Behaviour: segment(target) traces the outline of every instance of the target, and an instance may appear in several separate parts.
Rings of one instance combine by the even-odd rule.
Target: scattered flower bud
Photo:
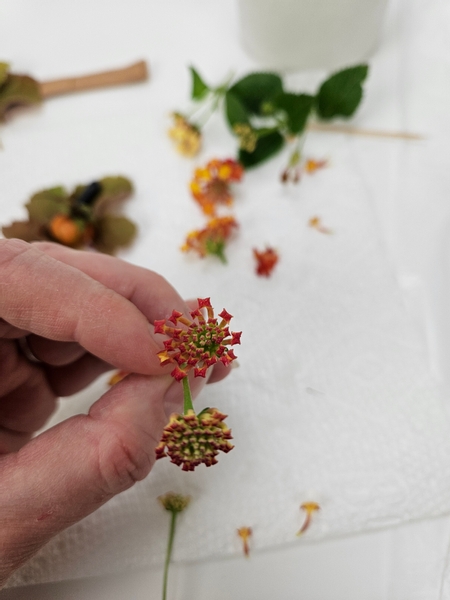
[[[114,373],[111,377],[108,382],[108,385],[112,386],[118,383],[124,379],[129,373],[128,372],[119,370]]]
[[[297,533],[298,536],[302,535],[308,528],[310,525],[313,513],[314,513],[321,509],[318,503],[311,501],[309,501],[302,504],[300,508],[306,512],[304,523],[300,529]]]
[[[54,216],[48,225],[48,231],[50,236],[56,241],[68,246],[77,246],[81,243],[89,243],[93,235],[93,227],[84,223],[83,221],[71,218],[70,216],[64,214],[60,214]]]
[[[310,219],[308,223],[310,227],[315,229],[321,233],[331,235],[329,234],[334,234],[332,230],[322,225],[320,217],[316,216],[311,218]]]
[[[269,277],[278,261],[279,257],[277,251],[271,247],[267,247],[264,251],[259,251],[255,248],[253,251],[253,255],[257,262],[256,267],[256,271],[257,275],[262,276]]]
[[[328,166],[328,162],[327,160],[323,160],[307,159],[304,166],[304,169],[306,173],[311,174],[315,173],[318,170],[324,168]]]
[[[238,536],[242,539],[243,548],[243,552],[246,557],[249,557],[250,553],[249,541],[252,535],[252,529],[249,527],[244,527],[246,526],[239,528],[237,531]]]

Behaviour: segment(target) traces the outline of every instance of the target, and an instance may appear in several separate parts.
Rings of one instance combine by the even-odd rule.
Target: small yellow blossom
[[[255,150],[257,141],[257,135],[250,125],[243,123],[238,123],[233,126],[233,131],[235,132],[239,139],[240,148],[245,151],[251,153]]]
[[[194,157],[198,152],[201,145],[201,133],[198,128],[191,123],[182,115],[178,113],[173,113],[174,125],[168,130],[169,137],[174,141],[177,151],[182,155],[188,157]]]

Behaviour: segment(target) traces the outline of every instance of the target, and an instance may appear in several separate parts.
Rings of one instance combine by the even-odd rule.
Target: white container
[[[246,51],[265,68],[286,71],[320,68],[331,69],[349,66],[368,59],[378,44],[386,4],[387,0],[238,0],[241,41]]]

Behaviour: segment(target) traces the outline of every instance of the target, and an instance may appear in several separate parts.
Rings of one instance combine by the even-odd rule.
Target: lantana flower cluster
[[[205,227],[189,232],[184,243],[181,248],[184,252],[194,251],[202,258],[211,255],[217,256],[222,262],[226,263],[225,248],[228,241],[238,227],[238,223],[232,215],[221,216],[218,210],[229,209],[233,204],[233,194],[232,185],[242,180],[244,170],[241,164],[235,160],[227,158],[222,160],[218,159],[212,159],[205,166],[195,169],[193,178],[190,183],[190,192],[203,213],[208,219]]]
[[[161,365],[175,364],[171,374],[176,381],[183,383],[184,401],[184,414],[173,413],[163,432],[161,440],[156,449],[157,459],[169,456],[172,463],[181,466],[184,471],[190,471],[202,463],[209,467],[217,462],[216,457],[219,452],[229,452],[233,447],[230,442],[232,438],[231,431],[223,421],[227,417],[216,408],[208,408],[196,415],[191,398],[188,375],[192,369],[195,377],[205,377],[208,368],[219,362],[228,367],[236,358],[232,346],[240,344],[241,332],[233,332],[228,328],[232,317],[224,308],[216,318],[209,298],[199,299],[197,308],[190,313],[190,318],[175,310],[168,319],[156,320],[154,324],[155,332],[168,336],[164,343],[164,349],[158,353]]]

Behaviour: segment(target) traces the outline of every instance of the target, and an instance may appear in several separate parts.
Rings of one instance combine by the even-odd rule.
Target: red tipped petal
[[[155,320],[154,323],[154,333],[159,333],[164,334],[165,332],[165,320]]]
[[[180,317],[182,316],[182,313],[178,311],[174,310],[173,309],[171,316],[167,319],[170,321],[175,325],[176,325],[179,318]]]
[[[218,316],[222,318],[224,321],[228,323],[232,319],[232,315],[228,313],[224,308],[222,311]]]
[[[177,366],[171,373],[171,375],[176,381],[180,381],[187,376],[187,373],[185,371],[181,369]]]
[[[205,366],[201,368],[195,368],[194,371],[194,376],[197,377],[206,377],[207,367]]]
[[[201,308],[205,308],[212,307],[211,304],[209,296],[208,298],[198,298],[198,305],[199,309]]]
[[[231,340],[231,345],[239,344],[241,343],[240,340],[242,333],[243,332],[231,332],[232,339]]]

